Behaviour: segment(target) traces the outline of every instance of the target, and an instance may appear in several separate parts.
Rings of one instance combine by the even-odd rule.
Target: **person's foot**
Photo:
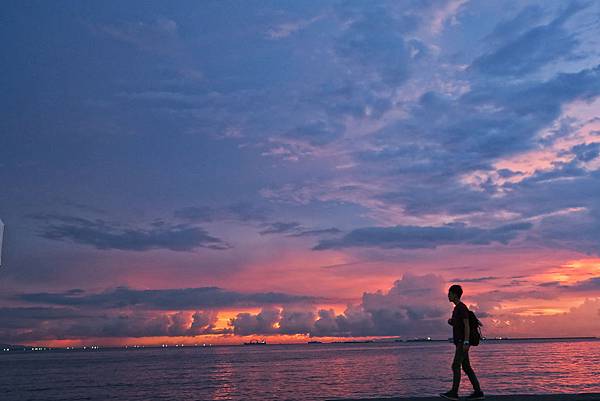
[[[466,397],[467,400],[482,400],[486,397],[484,397],[484,393],[481,391],[474,391],[472,394]]]
[[[458,393],[451,390],[445,393],[440,393],[439,395],[443,398],[456,401],[457,400],[459,400]]]

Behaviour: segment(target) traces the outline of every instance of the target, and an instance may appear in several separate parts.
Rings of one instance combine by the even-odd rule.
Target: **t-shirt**
[[[463,303],[459,302],[455,307],[452,314],[453,336],[453,340],[454,344],[458,344],[462,343],[465,339],[465,334],[464,319],[468,319],[469,313],[467,306]]]

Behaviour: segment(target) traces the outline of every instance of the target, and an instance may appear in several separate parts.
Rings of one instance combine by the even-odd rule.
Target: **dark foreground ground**
[[[600,393],[588,394],[551,394],[529,395],[486,395],[485,399],[491,401],[600,401]],[[351,399],[337,399],[334,401],[439,401],[444,399],[440,397],[410,397],[406,398],[373,398]],[[461,401],[466,398],[461,397]]]

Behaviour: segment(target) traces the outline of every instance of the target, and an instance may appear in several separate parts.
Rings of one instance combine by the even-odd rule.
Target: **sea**
[[[6,352],[0,354],[0,401],[48,400],[143,400],[324,400],[329,399],[416,396],[431,396],[450,389],[452,376],[450,368],[454,347],[450,342],[403,342],[340,344],[318,344],[114,349],[26,352]],[[471,362],[486,394],[520,394],[600,392],[600,340],[566,341],[488,341],[470,351]],[[460,395],[468,395],[472,389],[464,373]]]

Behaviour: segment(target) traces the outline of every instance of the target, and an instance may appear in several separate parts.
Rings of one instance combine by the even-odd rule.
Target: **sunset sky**
[[[184,2],[116,1],[4,1],[0,21],[2,41],[0,135],[0,217],[6,224],[0,276],[0,343],[49,345],[198,343],[237,344],[252,338],[267,338],[269,342],[303,342],[313,338],[416,337],[448,338],[452,332],[446,321],[453,309],[446,296],[449,284],[462,284],[465,303],[483,319],[486,336],[600,336],[600,1],[209,1]]]

